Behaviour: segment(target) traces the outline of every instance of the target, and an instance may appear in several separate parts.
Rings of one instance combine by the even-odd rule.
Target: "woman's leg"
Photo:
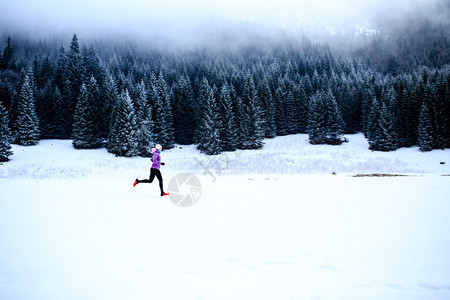
[[[151,167],[149,179],[139,180],[137,180],[137,183],[152,183],[156,175],[159,170],[152,168]]]
[[[163,186],[163,181],[162,176],[160,170],[152,168],[151,167],[150,178],[148,179],[140,180],[136,180],[136,184],[139,183],[152,183],[156,175],[157,179],[158,178],[160,190],[161,191],[161,195],[162,197],[164,193]]]
[[[155,174],[159,181],[159,185],[161,193],[161,197],[164,193],[163,186],[163,181],[162,176],[160,170],[156,170],[156,174]]]

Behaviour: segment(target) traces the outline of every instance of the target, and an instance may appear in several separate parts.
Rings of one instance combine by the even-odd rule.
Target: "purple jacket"
[[[155,148],[152,149],[153,156],[151,160],[152,161],[152,165],[151,168],[158,169],[160,169],[161,163],[161,159],[160,152]]]

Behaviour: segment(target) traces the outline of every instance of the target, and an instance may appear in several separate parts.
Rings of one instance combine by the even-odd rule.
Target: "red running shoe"
[[[170,194],[168,193],[165,193],[161,194],[161,196],[168,196]]]

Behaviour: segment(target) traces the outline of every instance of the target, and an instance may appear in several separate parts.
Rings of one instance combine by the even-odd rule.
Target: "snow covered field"
[[[148,177],[149,161],[144,158],[117,158],[103,150],[73,150],[70,141],[47,140],[34,147],[14,146],[12,160],[0,166],[0,299],[24,300],[45,299],[328,299],[450,299],[450,176],[450,154],[450,150],[437,150],[422,154],[416,147],[388,153],[372,152],[361,134],[347,136],[351,142],[338,146],[311,146],[304,134],[267,140],[264,149],[253,151],[240,151],[207,158],[190,145],[163,151],[162,157],[166,164],[162,169],[166,191],[179,173],[190,172],[200,181],[198,202],[187,208],[176,206],[169,197],[160,198],[157,184],[132,186],[134,179]],[[352,177],[357,174],[375,173],[409,175],[400,177]],[[170,190],[173,195],[190,193],[189,185],[183,184],[178,191]]]

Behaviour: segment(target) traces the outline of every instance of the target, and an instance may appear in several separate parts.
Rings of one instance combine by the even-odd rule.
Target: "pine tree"
[[[311,144],[324,144],[326,140],[326,122],[327,122],[325,102],[323,93],[317,93],[311,97],[308,110],[308,130],[309,140]]]
[[[447,120],[446,116],[444,99],[441,98],[438,92],[438,88],[436,83],[429,83],[426,89],[426,94],[431,116],[432,117],[434,138],[434,148],[439,149],[444,149],[447,143],[448,136],[444,135],[446,134]]]
[[[64,110],[62,104],[62,98],[61,93],[58,87],[56,87],[52,96],[52,106],[51,111],[53,112],[52,116],[48,125],[48,135],[54,138],[59,139],[63,139],[67,137],[64,127],[65,122],[64,117]]]
[[[158,94],[162,102],[163,107],[164,111],[164,119],[161,120],[165,123],[164,140],[161,144],[164,148],[169,149],[173,148],[175,141],[173,121],[173,117],[171,99],[171,94],[168,86],[161,71],[158,78]]]
[[[72,136],[73,141],[72,143],[75,149],[87,149],[98,148],[101,144],[99,141],[97,125],[98,125],[94,106],[92,97],[93,95],[93,87],[92,85],[88,88],[84,83],[81,88],[79,99],[75,111],[74,116],[74,120]],[[92,78],[94,81],[96,80]]]
[[[367,130],[365,134],[367,139],[368,139],[370,146],[371,141],[372,141],[376,140],[377,136],[376,130],[377,132],[378,121],[380,117],[381,105],[379,101],[378,101],[376,97],[375,96],[372,100],[369,110],[367,118]]]
[[[0,105],[0,162],[4,162],[9,160],[9,158],[13,153],[11,150],[11,131],[10,131],[8,123],[9,123],[8,114],[1,102]]]
[[[417,138],[417,126],[414,119],[419,119],[413,115],[412,103],[408,89],[406,87],[403,88],[399,102],[398,114],[399,134],[399,147],[408,147],[414,145]]]
[[[345,123],[343,120],[342,115],[335,99],[331,91],[328,91],[326,95],[327,97],[327,108],[328,122],[327,131],[328,129],[327,136],[327,144],[336,145],[343,143],[342,137],[343,133],[344,133]]]
[[[37,55],[35,55],[34,58],[33,64],[31,70],[32,68],[33,76],[33,80],[35,84],[36,89],[38,89],[42,87],[43,83],[41,80],[39,70],[39,64]],[[36,94],[35,96],[38,98]]]
[[[145,84],[143,80],[142,80],[137,84],[136,89],[136,98],[134,98],[130,96],[132,99],[133,106],[136,114],[137,122],[138,124],[141,118],[142,109],[141,108],[144,102],[148,101],[147,98],[147,90]]]
[[[102,69],[100,60],[97,54],[93,45],[91,44],[89,48],[83,47],[81,54],[81,62],[82,76],[83,80],[87,82],[92,76],[96,79],[99,85],[103,85],[103,80],[105,76],[103,69]]]
[[[67,57],[65,49],[62,45],[59,50],[57,62],[56,63],[54,80],[57,87],[58,87],[59,91],[62,91],[64,87],[65,79],[65,73],[67,60],[66,57]]]
[[[303,86],[302,82],[300,80],[300,84],[294,89],[294,94],[296,98],[295,106],[296,122],[296,132],[299,133],[307,133],[308,106],[308,98],[304,89]]]
[[[233,85],[230,85],[229,87],[232,104],[233,110],[235,116],[237,131],[237,136],[236,143],[238,149],[244,149],[244,145],[248,136],[247,127],[245,124],[245,109],[241,98],[237,94]]]
[[[203,122],[203,114],[206,109],[207,101],[208,101],[207,97],[209,89],[211,89],[211,88],[208,81],[204,76],[202,80],[202,81],[197,83],[199,83],[199,89],[197,99],[197,114],[195,115],[196,119],[195,121],[197,125],[194,132],[194,142],[195,144],[199,144],[202,139],[202,136],[201,125]]]
[[[110,74],[104,81],[101,96],[102,101],[102,105],[99,116],[99,128],[100,136],[104,138],[108,136],[111,129],[112,124],[114,107],[115,107],[118,101],[119,96],[116,84],[114,79]]]
[[[138,103],[137,107],[138,107],[136,115],[137,115],[137,119],[138,129],[137,134],[138,146],[139,156],[149,157],[151,154],[151,148],[154,144],[153,130],[154,124],[152,118],[152,112],[150,104],[148,100],[147,91],[143,81],[137,86],[138,93],[138,97],[136,103]]]
[[[390,150],[381,150],[384,151],[389,151],[394,150],[398,148],[400,143],[400,134],[402,131],[401,127],[404,125],[399,122],[399,113],[400,107],[398,94],[388,81],[387,85],[382,92],[382,102],[386,107],[386,113],[383,112],[383,104],[381,112],[385,115],[384,116],[380,115],[381,119],[379,120],[383,122],[386,120],[388,123],[384,124],[389,127],[389,137],[386,137],[392,145],[390,147],[386,147],[386,149],[391,148]]]
[[[201,122],[196,134],[197,142],[197,148],[204,153],[208,155],[216,155],[221,153],[221,144],[219,128],[221,126],[218,114],[218,109],[214,98],[214,94],[213,90],[209,85],[208,81],[205,78],[202,83],[202,88],[200,94],[200,96],[203,102],[202,105],[202,115]]]
[[[16,68],[16,64],[15,53],[14,49],[11,44],[11,39],[9,36],[7,39],[7,45],[6,45],[0,58],[0,70],[8,69],[13,70],[17,69]]]
[[[410,92],[409,97],[410,101],[409,112],[410,116],[409,118],[412,125],[409,129],[411,131],[414,138],[411,144],[415,145],[417,141],[417,132],[419,117],[420,112],[424,94],[425,86],[422,80],[413,74],[411,82]]]
[[[221,149],[224,151],[235,151],[237,148],[237,133],[238,129],[237,127],[230,94],[230,90],[225,83],[221,88],[219,98],[219,116],[220,120],[219,122],[221,126],[219,130],[220,131]]]
[[[440,133],[442,137],[438,144],[438,148],[442,149],[450,144],[450,129],[449,131],[450,123],[450,113],[449,100],[450,102],[448,86],[450,83],[450,76],[447,72],[447,76],[442,72],[438,73],[436,75],[434,80],[438,95],[439,103],[437,106],[440,112],[437,117],[438,122],[441,129]]]
[[[41,89],[38,97],[35,97],[39,100],[37,102],[36,109],[37,115],[40,122],[41,138],[53,138],[49,133],[49,127],[54,114],[52,105],[53,87],[53,83],[49,80],[45,85],[43,89]]]
[[[68,137],[70,136],[72,131],[73,117],[76,105],[78,101],[79,94],[82,83],[82,71],[81,56],[78,41],[76,34],[74,34],[71,42],[69,51],[66,54],[64,74],[64,82],[62,98],[63,102],[64,110],[64,119],[66,120],[65,129]]]
[[[325,91],[320,91],[311,96],[308,114],[308,129],[309,139],[311,144],[324,144],[337,145],[342,143],[342,138],[344,123],[335,99],[331,91],[323,92]]]
[[[67,79],[70,83],[70,87],[76,95],[77,94],[82,84],[82,79],[83,72],[82,59],[79,46],[78,39],[75,33],[72,38],[69,50],[66,54],[65,72],[64,76],[66,81]]]
[[[152,74],[152,80],[150,81],[149,94],[150,100],[152,104],[153,109],[152,114],[153,112],[154,134],[154,139],[155,143],[160,143],[165,149],[165,142],[167,138],[166,134],[167,132],[167,125],[165,121],[167,117],[166,118],[166,113],[163,100],[160,95],[159,90],[158,83],[156,79]]]
[[[96,131],[96,135],[99,139],[100,137],[100,132],[101,132],[99,128],[100,118],[101,120],[100,115],[103,111],[103,104],[101,100],[101,95],[99,86],[97,82],[97,79],[93,76],[92,75],[89,81],[88,80],[87,86],[89,94],[89,99],[94,111],[94,119],[96,126],[95,125]]]
[[[393,115],[389,111],[385,103],[382,103],[381,108],[378,119],[376,122],[373,133],[372,132],[371,137],[369,140],[369,149],[379,151],[392,151],[398,149],[398,137],[396,134],[393,121]]]
[[[261,112],[259,101],[256,88],[252,77],[249,71],[246,77],[243,93],[243,99],[242,99],[244,107],[244,125],[248,134],[247,138],[244,144],[244,149],[258,149],[263,146],[264,132],[262,125]]]
[[[445,114],[447,122],[446,130],[445,130],[447,138],[447,143],[446,147],[449,148],[450,148],[450,75],[448,75],[448,79],[447,81],[446,88],[445,92],[444,97],[445,108],[446,114]]]
[[[137,129],[136,118],[131,99],[127,90],[126,89],[119,97],[114,110],[111,129],[108,140],[108,151],[118,156],[132,157],[138,155]]]
[[[287,117],[288,113],[286,108],[287,90],[286,84],[283,78],[278,78],[278,86],[275,92],[274,99],[276,111],[277,121],[276,125],[277,129],[276,135],[287,135],[288,133]]]
[[[372,105],[375,98],[373,89],[369,88],[369,83],[365,82],[361,83],[358,89],[361,94],[362,99],[361,103],[362,117],[362,131],[364,134],[366,138],[368,138],[369,130],[369,122],[371,110]]]
[[[345,75],[341,75],[340,82],[339,96],[339,100],[337,100],[342,114],[345,125],[344,131],[347,133],[354,133],[360,129],[361,117],[360,119],[361,111],[361,104],[358,97],[355,97],[356,91],[352,87],[354,84],[350,79],[345,77]]]
[[[258,91],[258,95],[261,101],[262,111],[262,119],[264,120],[263,127],[265,134],[265,138],[272,138],[276,136],[276,132],[277,128],[275,118],[276,111],[275,110],[275,105],[270,86],[266,77],[265,76],[263,80],[259,86]]]
[[[153,74],[150,81],[149,94],[150,101],[153,105],[153,110],[154,132],[154,141],[162,145],[163,148],[169,149],[174,147],[175,137],[174,138],[173,119],[169,89],[161,72],[157,80]]]
[[[15,136],[16,141],[18,144],[27,146],[30,145],[35,145],[39,143],[39,138],[40,134],[39,129],[39,122],[36,114],[35,107],[33,92],[33,85],[29,73],[25,77],[18,100],[17,107],[17,119],[14,128],[16,129]]]
[[[5,76],[0,76],[0,103],[2,103],[5,108],[8,109],[9,113],[10,123],[13,116],[11,111],[12,107],[11,107],[14,96],[16,93],[16,87],[14,86],[17,81],[16,79],[10,79],[3,77]],[[6,72],[12,74],[16,76],[18,75],[11,72]],[[2,74],[6,73],[0,71],[1,75]]]
[[[295,108],[295,100],[294,95],[292,90],[289,90],[286,96],[284,108],[285,110],[286,118],[285,116],[286,124],[287,134],[293,134],[297,133],[297,124],[298,122],[296,116],[297,112]]]
[[[54,70],[53,65],[49,57],[48,56],[43,59],[43,60],[38,71],[40,79],[43,84],[54,81],[53,80],[54,74]]]
[[[432,150],[434,146],[433,129],[432,121],[430,116],[429,111],[428,105],[424,102],[421,107],[419,118],[418,133],[418,146],[421,151],[428,151]]]
[[[198,110],[193,98],[193,91],[188,77],[183,76],[179,76],[173,87],[174,100],[173,111],[174,119],[173,117],[175,131],[174,133],[176,142],[180,144],[192,144],[194,141],[194,132],[196,127],[197,113]]]

